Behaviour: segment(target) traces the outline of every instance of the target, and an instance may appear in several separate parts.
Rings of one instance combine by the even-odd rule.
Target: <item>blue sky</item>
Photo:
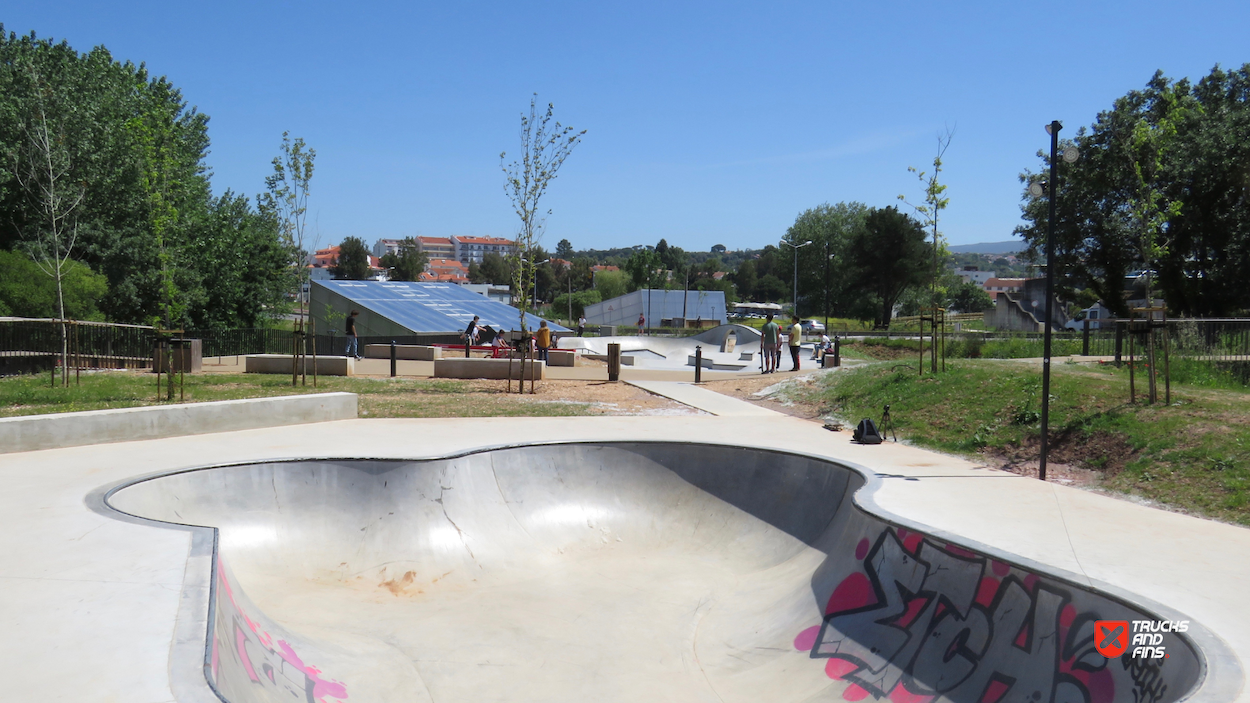
[[[1059,118],[1069,134],[1161,68],[1168,76],[1200,78],[1217,63],[1232,68],[1250,61],[1250,2],[1054,2],[552,3],[102,2],[9,0],[0,16],[6,30],[68,40],[80,52],[103,43],[117,59],[141,61],[179,86],[190,104],[209,115],[214,190],[259,193],[285,129],[318,150],[309,216],[322,246],[355,235],[371,243],[382,236],[513,235],[517,223],[502,188],[499,153],[517,151],[519,118],[533,92],[554,104],[558,120],[589,132],[550,188],[545,205],[553,209],[543,243],[551,249],[563,237],[580,249],[653,244],[661,238],[689,250],[755,248],[777,241],[802,210],[827,202],[858,200],[874,206],[895,205],[898,193],[921,199],[921,187],[907,166],[928,167],[943,129],[956,129],[943,172],[951,201],[940,225],[950,244],[1005,240],[1019,221],[1019,171],[1037,164],[1035,152],[1049,144],[1042,125]]]

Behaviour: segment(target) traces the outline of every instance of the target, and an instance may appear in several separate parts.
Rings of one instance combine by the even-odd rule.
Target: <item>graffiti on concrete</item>
[[[1116,700],[1117,682],[1127,690],[1133,683],[1095,650],[1093,637],[1097,612],[1077,612],[1071,592],[1018,569],[949,544],[943,545],[903,529],[885,528],[872,544],[866,537],[858,543],[855,555],[859,567],[841,579],[829,598],[822,624],[803,631],[794,645],[816,659],[826,659],[826,674],[849,683],[843,698],[854,701],[869,697],[888,698],[894,703],[928,703],[935,700],[968,703],[1110,703]]]
[[[264,694],[271,691],[282,694],[281,699],[308,703],[335,703],[349,697],[344,683],[323,678],[319,669],[304,662],[287,641],[273,638],[240,605],[223,563],[219,558],[216,576],[217,582],[215,629],[212,641],[209,667],[211,678],[216,688],[226,699],[239,703],[254,700],[269,700]]]

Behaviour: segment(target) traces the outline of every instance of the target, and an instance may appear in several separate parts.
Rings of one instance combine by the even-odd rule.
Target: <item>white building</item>
[[[472,263],[480,264],[487,253],[494,253],[505,257],[515,252],[516,246],[515,241],[507,239],[494,237],[453,236],[450,237],[450,241],[454,248],[454,257],[466,266]]]

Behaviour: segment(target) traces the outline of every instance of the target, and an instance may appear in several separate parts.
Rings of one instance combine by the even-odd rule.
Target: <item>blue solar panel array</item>
[[[427,332],[459,332],[465,328],[474,315],[481,317],[479,324],[498,330],[513,330],[519,328],[519,309],[488,298],[451,283],[396,282],[371,281],[331,280],[313,282],[345,297],[360,307],[386,318],[416,333]],[[537,329],[542,318],[527,313],[526,320],[528,329]],[[548,322],[548,326],[556,331],[568,331],[567,328]]]

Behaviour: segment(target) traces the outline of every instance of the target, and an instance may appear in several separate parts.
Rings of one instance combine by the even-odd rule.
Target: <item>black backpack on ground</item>
[[[853,440],[860,443],[867,444],[879,444],[883,442],[883,438],[874,423],[870,418],[864,418],[858,425],[853,434]]]

